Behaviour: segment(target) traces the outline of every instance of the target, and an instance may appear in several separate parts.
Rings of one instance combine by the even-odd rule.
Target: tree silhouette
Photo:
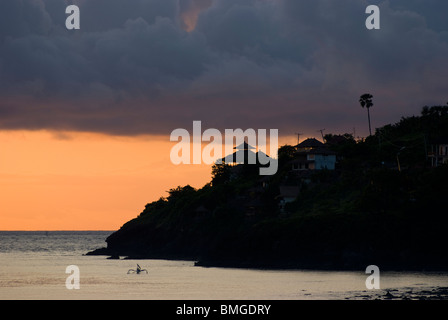
[[[224,184],[230,177],[230,166],[224,163],[220,163],[222,164],[214,164],[212,167],[212,185],[215,186],[220,184]]]
[[[372,135],[371,129],[370,114],[369,109],[373,106],[373,102],[372,101],[373,97],[371,94],[367,93],[362,95],[361,96],[359,102],[363,108],[366,107],[367,109],[368,114],[369,130],[370,135]]]

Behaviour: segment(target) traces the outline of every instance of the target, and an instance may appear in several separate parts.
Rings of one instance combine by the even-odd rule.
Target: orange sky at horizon
[[[68,133],[54,133],[46,131],[0,131],[0,230],[116,230],[123,224],[139,214],[147,203],[167,195],[165,191],[180,185],[190,184],[198,189],[211,180],[211,167],[204,165],[174,166],[169,157],[173,143],[162,137],[147,136],[139,137],[119,137],[100,134],[72,132]]]
[[[167,195],[166,190],[188,184],[199,189],[211,180],[211,166],[203,164],[199,165],[175,165],[170,162],[170,150],[177,142],[170,142],[169,137],[153,136],[121,137],[95,133],[43,131],[0,131],[0,230],[116,230],[129,220],[138,216],[146,204]],[[294,138],[280,138],[279,143],[295,143]]]

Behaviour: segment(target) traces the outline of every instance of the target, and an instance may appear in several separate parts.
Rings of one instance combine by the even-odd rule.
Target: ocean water
[[[91,231],[79,232],[14,232],[0,232],[0,299],[55,299],[59,300],[72,299],[101,299],[200,300],[223,299],[228,300],[239,299],[256,300],[357,299],[446,299],[448,295],[448,277],[446,273],[396,272],[380,272],[380,289],[368,290],[365,283],[368,276],[363,269],[357,272],[294,270],[285,271],[195,267],[193,261],[146,260],[110,260],[103,256],[84,256],[88,251],[105,246],[104,240],[111,232],[95,232]],[[72,264],[79,268],[79,289],[67,289],[66,284],[67,277],[71,276],[65,269]],[[128,274],[128,270],[136,268],[137,263],[143,268],[147,269],[148,273]]]

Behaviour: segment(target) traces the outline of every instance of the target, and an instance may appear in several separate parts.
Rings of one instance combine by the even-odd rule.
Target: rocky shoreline
[[[421,288],[405,287],[403,288],[389,289],[375,290],[371,291],[351,292],[349,296],[344,299],[348,300],[421,300],[448,300],[448,287],[427,287]]]
[[[198,258],[194,256],[163,253],[153,254],[133,252],[123,252],[112,250],[106,247],[102,247],[86,253],[85,256],[104,256],[108,259],[120,259],[141,260],[152,259],[175,260],[183,260],[194,261],[194,266],[201,267],[211,268],[215,267],[220,268],[236,268],[266,270],[309,270],[332,271],[351,271],[364,270],[370,263],[366,260],[352,260],[348,259],[335,261],[330,259],[320,259],[316,257],[310,259],[309,257],[302,260],[293,260],[289,261],[283,260],[277,262],[268,256],[264,259],[253,260],[240,258],[227,259],[220,259]],[[376,264],[381,267],[381,271],[412,272],[448,272],[448,270],[445,265],[426,263],[411,263],[390,262]]]

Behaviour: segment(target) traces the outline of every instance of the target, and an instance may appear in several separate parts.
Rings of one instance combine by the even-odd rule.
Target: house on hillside
[[[291,166],[291,168],[283,180],[279,187],[278,204],[280,213],[286,214],[286,204],[296,201],[296,200],[300,193],[302,186],[310,183],[314,170],[321,170],[325,169],[330,170],[335,170],[337,158],[336,157],[336,153],[327,148],[325,144],[314,138],[307,139],[295,146],[295,150],[293,157],[293,159],[288,162]]]
[[[335,170],[336,160],[336,153],[328,149],[325,144],[313,138],[309,138],[295,146],[297,150],[295,154],[294,160],[291,161],[292,165],[292,170],[296,171],[303,170],[323,170],[321,169]]]
[[[431,159],[431,165],[432,167],[436,167],[443,164],[448,163],[448,138],[444,139],[440,139],[436,141],[433,141],[433,142],[430,147],[430,151],[428,154],[428,158]]]

